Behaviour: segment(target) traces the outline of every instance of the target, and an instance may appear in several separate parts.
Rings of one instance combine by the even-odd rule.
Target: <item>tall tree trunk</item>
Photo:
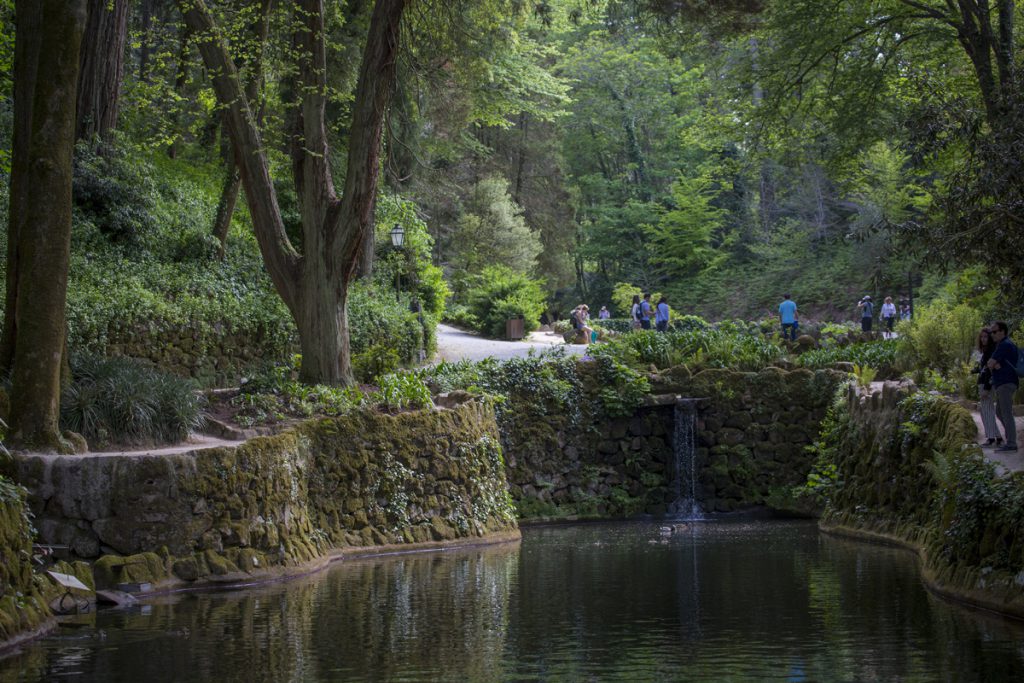
[[[125,52],[129,11],[129,0],[88,0],[88,19],[81,47],[79,75],[77,91],[77,107],[76,140],[87,139],[97,135],[103,137],[116,126]]]
[[[322,0],[298,0],[294,43],[298,50],[298,78],[302,100],[296,124],[301,127],[301,144],[293,146],[293,167],[303,223],[303,255],[298,254],[286,236],[258,126],[234,64],[202,0],[177,0],[189,27],[204,38],[198,45],[225,113],[256,235],[270,277],[297,324],[303,356],[300,380],[309,383],[349,384],[353,382],[348,344],[347,289],[356,272],[367,239],[373,239],[373,223],[384,115],[395,83],[400,23],[408,0],[376,0],[372,15],[353,106],[344,197],[337,199],[330,171],[325,121],[326,65]]]
[[[248,28],[248,32],[255,43],[255,56],[250,60],[244,60],[243,64],[248,63],[249,71],[245,86],[245,91],[251,108],[257,112],[257,124],[261,126],[263,109],[260,100],[260,92],[262,85],[263,50],[269,33],[270,14],[274,0],[260,0],[260,10]],[[241,184],[233,145],[229,142],[230,151],[225,156],[227,169],[215,218],[212,233],[218,241],[218,258],[223,260],[226,254],[226,243]],[[227,127],[221,124],[226,136]]]
[[[141,36],[141,43],[139,51],[139,61],[138,78],[139,82],[148,83],[149,79],[149,57],[151,50],[151,39],[150,30],[152,26],[153,6],[154,0],[141,0],[141,18],[140,22]]]
[[[174,92],[179,98],[183,98],[184,91],[188,80],[189,68],[189,61],[188,56],[190,48],[191,31],[187,25],[182,25],[179,31],[179,40],[174,87]],[[181,135],[176,135],[168,147],[167,152],[169,158],[173,159],[177,158],[178,148],[181,143]],[[174,123],[178,125],[180,118],[180,109],[176,108],[173,115]],[[180,126],[175,125],[176,129],[180,130]]]
[[[16,3],[15,108],[17,114],[13,149],[9,241],[17,246],[13,296],[8,292],[7,304],[14,319],[10,441],[14,446],[52,450],[61,448],[59,425],[60,377],[65,338],[65,310],[70,249],[72,160],[75,137],[75,99],[81,42],[87,14],[85,0],[20,0]]]

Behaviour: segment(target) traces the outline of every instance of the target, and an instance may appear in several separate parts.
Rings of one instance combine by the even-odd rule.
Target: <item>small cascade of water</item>
[[[673,443],[674,465],[673,479],[674,499],[669,505],[668,510],[671,515],[691,520],[702,519],[705,514],[696,498],[696,445],[695,441],[696,421],[696,401],[690,399],[678,398],[674,408],[674,433]]]

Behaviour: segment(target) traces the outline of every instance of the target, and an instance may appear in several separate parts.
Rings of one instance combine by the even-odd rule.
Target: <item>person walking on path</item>
[[[651,293],[647,293],[643,295],[643,300],[641,303],[641,327],[646,330],[651,329],[651,321],[652,307],[650,303]]]
[[[1013,411],[1013,397],[1019,385],[1019,381],[1016,371],[1019,351],[1017,347],[1009,338],[1009,329],[1005,321],[995,321],[990,328],[990,333],[997,346],[986,364],[992,370],[991,381],[995,393],[996,411],[1005,432],[1005,443],[995,450],[1003,452],[1013,452],[1017,451],[1016,426]]]
[[[869,295],[865,295],[857,305],[861,312],[861,323],[863,332],[871,332],[872,330],[873,304]]]
[[[606,306],[602,306],[600,310],[599,309],[598,319],[603,320],[610,319],[611,315]]]
[[[670,312],[667,303],[667,299],[665,296],[661,296],[656,308],[656,329],[660,332],[667,332]]]
[[[897,315],[896,307],[891,296],[886,296],[880,312],[883,324],[884,322],[883,338],[890,338],[894,337],[894,326]]]
[[[634,295],[632,301],[630,317],[631,317],[633,329],[639,329],[642,327],[641,322],[641,300],[639,295]]]
[[[985,442],[981,445],[992,446],[999,446],[1003,443],[996,421],[994,393],[991,381],[991,369],[987,366],[996,345],[987,327],[982,327],[977,337],[976,348],[972,353],[972,357],[977,363],[971,374],[978,374],[977,382],[979,397],[978,407],[984,430]]]
[[[782,335],[783,339],[789,339],[794,342],[797,338],[798,324],[798,315],[797,304],[791,299],[790,294],[784,293],[784,299],[779,306],[779,313],[782,330]]]

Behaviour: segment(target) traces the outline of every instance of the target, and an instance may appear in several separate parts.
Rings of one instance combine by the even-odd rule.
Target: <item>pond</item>
[[[929,595],[920,582],[914,556],[905,551],[820,536],[812,522],[706,522],[667,527],[657,523],[596,524],[526,528],[519,544],[346,561],[310,578],[240,591],[180,594],[121,611],[102,611],[77,627],[66,626],[0,662],[0,681],[660,681],[845,681],[1024,680],[1024,626],[956,606]]]

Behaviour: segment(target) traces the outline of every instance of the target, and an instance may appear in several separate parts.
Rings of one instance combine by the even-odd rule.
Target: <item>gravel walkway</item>
[[[535,353],[557,347],[575,355],[582,355],[586,349],[586,345],[565,344],[561,336],[548,332],[535,332],[530,334],[528,338],[521,341],[504,341],[487,339],[473,333],[463,331],[441,323],[437,329],[438,352],[436,357],[437,361],[445,360],[451,362],[462,360],[479,361],[489,357],[505,360],[517,357],[525,357],[532,349]]]
[[[998,452],[995,448],[986,446],[982,448],[986,458],[993,462],[1006,473],[1024,471],[1024,451],[1019,450],[1024,443],[1021,439],[1024,428],[1024,417],[1016,416],[1015,419],[1017,434],[1018,452]],[[980,414],[977,410],[971,410],[971,414],[977,427],[979,442],[984,440],[984,428]],[[1003,430],[1002,423],[997,420],[997,427],[1002,436]]]

